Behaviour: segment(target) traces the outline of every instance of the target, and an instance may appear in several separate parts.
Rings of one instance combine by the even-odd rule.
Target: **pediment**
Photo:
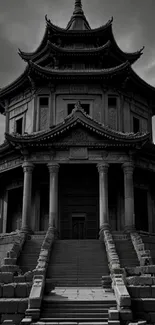
[[[100,135],[95,134],[95,132],[86,129],[86,128],[78,126],[78,127],[69,130],[64,134],[58,136],[54,141],[54,142],[63,144],[64,145],[70,146],[74,145],[75,146],[84,145],[88,145],[88,146],[93,144],[94,145],[102,142],[102,143],[108,139],[104,139],[103,136],[98,136]]]

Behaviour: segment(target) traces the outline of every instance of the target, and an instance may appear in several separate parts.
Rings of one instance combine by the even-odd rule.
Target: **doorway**
[[[15,188],[8,191],[8,204],[7,223],[7,232],[9,233],[18,229],[18,231],[21,227],[22,219],[22,213],[23,195],[23,187],[18,187],[20,188]]]
[[[72,239],[85,239],[86,237],[86,216],[82,214],[73,214],[72,217]]]

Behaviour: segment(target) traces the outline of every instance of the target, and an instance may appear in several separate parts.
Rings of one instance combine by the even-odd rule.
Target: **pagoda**
[[[35,276],[29,299],[29,303],[25,320],[38,321],[40,316],[43,322],[62,321],[54,311],[53,321],[45,299],[42,306],[37,304],[43,300],[43,289],[51,286],[65,287],[61,277],[66,276],[61,270],[71,271],[65,264],[66,250],[63,257],[62,248],[66,247],[70,256],[78,254],[78,261],[81,257],[81,268],[89,273],[88,269],[92,267],[89,256],[91,250],[95,265],[101,266],[96,259],[100,257],[102,243],[104,262],[107,268],[102,270],[102,274],[108,282],[111,274],[114,291],[109,307],[114,311],[109,314],[109,324],[124,323],[132,319],[131,301],[133,293],[130,287],[128,292],[122,275],[121,279],[125,294],[120,289],[114,269],[118,269],[120,273],[130,267],[154,266],[153,260],[148,249],[155,249],[155,239],[149,247],[149,233],[155,233],[155,221],[154,217],[155,205],[155,150],[152,133],[152,117],[155,113],[155,88],[140,78],[131,67],[141,57],[144,48],[131,53],[123,52],[117,44],[112,30],[113,18],[101,27],[92,29],[84,13],[81,0],[75,0],[74,12],[66,28],[61,28],[53,24],[49,18],[45,17],[46,25],[44,36],[38,48],[30,54],[19,49],[19,57],[26,62],[26,69],[15,81],[0,90],[0,113],[6,116],[5,141],[0,147],[0,177],[1,181],[0,198],[0,230],[2,238],[11,243],[11,236],[25,238],[18,244],[17,265],[24,276],[29,272]],[[99,286],[91,273],[90,282],[78,276],[78,284],[74,281],[65,280],[69,287],[86,287]],[[15,266],[10,253],[7,258],[3,255],[4,263],[2,271],[11,271],[18,278],[20,270],[11,267]],[[146,319],[145,315],[136,314],[139,307],[135,307],[134,314],[137,319]],[[58,267],[55,257],[56,251],[62,263],[62,269]],[[41,288],[40,298],[36,297],[35,285]],[[149,310],[150,323],[154,322],[155,314]],[[30,246],[32,250],[34,244],[33,259],[29,260]],[[24,313],[19,315],[17,325],[24,317]],[[53,242],[56,248],[51,256]],[[76,322],[83,321],[81,315]],[[9,312],[2,318],[6,320]],[[99,271],[93,269],[94,275]],[[85,259],[87,266],[82,264]],[[69,278],[75,278],[71,273]],[[122,297],[126,297],[122,304]],[[68,315],[67,322],[71,320]]]

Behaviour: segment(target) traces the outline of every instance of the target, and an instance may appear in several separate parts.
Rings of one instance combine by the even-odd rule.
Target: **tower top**
[[[82,4],[81,0],[75,0],[75,8],[73,14],[84,14],[83,10],[82,9]]]
[[[73,14],[67,26],[67,30],[89,30],[90,28],[89,24],[84,14],[84,12],[82,8],[82,1],[80,0],[75,0],[75,5],[74,9]]]

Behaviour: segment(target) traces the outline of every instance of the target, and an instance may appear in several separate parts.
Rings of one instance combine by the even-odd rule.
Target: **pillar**
[[[125,212],[125,229],[130,231],[131,230],[135,228],[135,224],[134,205],[134,193],[133,176],[134,166],[132,162],[127,162],[123,164],[124,176],[124,196],[125,200],[124,204]]]
[[[24,175],[24,180],[23,197],[23,201],[22,220],[22,230],[28,232],[31,230],[30,227],[30,220],[32,211],[31,210],[32,189],[32,173],[34,166],[32,163],[26,162],[25,162],[22,167],[23,167]]]
[[[59,165],[57,164],[48,164],[49,172],[49,176],[50,180],[49,181],[50,185],[49,190],[49,228],[56,228],[57,230],[58,224],[58,177]]]
[[[102,164],[98,164],[99,178],[99,215],[100,231],[107,229],[109,229],[109,222],[108,203],[108,171],[109,165],[106,163],[100,163]]]

